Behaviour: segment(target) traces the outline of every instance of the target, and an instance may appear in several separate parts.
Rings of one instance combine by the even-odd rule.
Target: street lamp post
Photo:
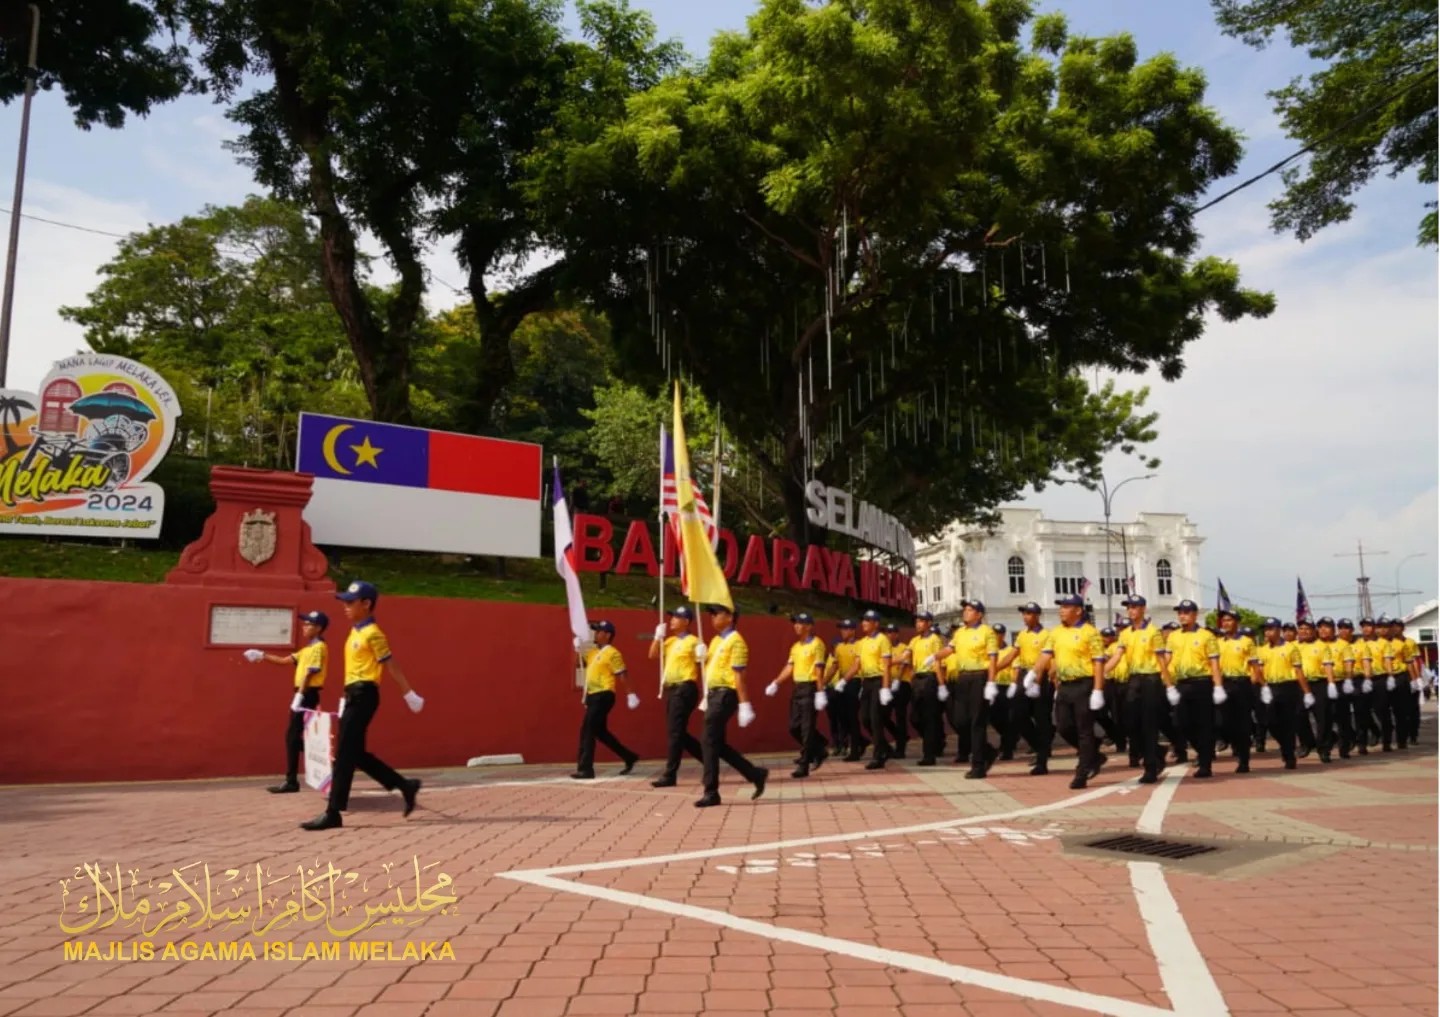
[[[1400,560],[1397,564],[1395,571],[1395,576],[1396,606],[1397,616],[1403,616],[1403,603],[1400,582],[1400,568],[1409,560],[1426,556],[1425,551],[1411,554]]]
[[[3,297],[0,301],[0,390],[6,387],[16,268],[31,107],[38,75],[38,38],[40,11],[38,4],[30,3],[31,27],[25,89],[23,99],[16,176],[12,205],[6,265],[3,288]]]
[[[1156,473],[1127,478],[1111,489],[1102,474],[1100,481],[1100,492],[1102,496],[1105,524],[1105,529],[1109,532],[1113,498],[1126,484],[1136,481],[1154,479]],[[1105,586],[1108,621],[1113,621],[1113,579],[1110,552],[1111,544],[1110,539],[1107,535],[1105,566]]]

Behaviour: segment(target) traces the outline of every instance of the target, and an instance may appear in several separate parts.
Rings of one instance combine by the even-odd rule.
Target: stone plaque
[[[257,647],[272,646],[293,646],[295,611],[284,607],[270,607],[211,605],[208,645]]]

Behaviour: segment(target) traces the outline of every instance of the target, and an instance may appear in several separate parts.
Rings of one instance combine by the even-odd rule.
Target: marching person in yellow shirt
[[[906,642],[901,639],[899,625],[889,622],[885,627],[885,633],[892,646],[890,677],[891,704],[885,711],[887,728],[893,740],[892,758],[904,760],[909,739],[909,718],[913,695],[910,668],[904,656]]]
[[[1254,655],[1255,645],[1253,640],[1240,634],[1238,613],[1229,609],[1222,609],[1217,612],[1221,635],[1218,640],[1220,653],[1219,664],[1227,699],[1221,709],[1223,738],[1230,745],[1237,761],[1236,773],[1250,773],[1250,754],[1253,743],[1253,699],[1255,686],[1251,665]]]
[[[965,779],[982,779],[999,754],[987,738],[989,706],[999,694],[996,678],[999,649],[998,638],[993,628],[985,623],[985,605],[979,600],[966,600],[962,608],[962,625],[953,632],[950,644],[937,655],[937,659],[947,661],[956,674],[951,702],[951,716],[958,740],[956,764],[969,759],[970,766]]]
[[[826,742],[817,729],[817,713],[824,710],[827,704],[827,695],[823,686],[827,657],[825,642],[814,635],[814,620],[810,614],[803,612],[790,617],[797,639],[791,648],[787,662],[775,679],[765,690],[766,697],[774,697],[784,681],[793,680],[794,686],[790,706],[790,733],[800,746],[800,756],[796,759],[797,767],[792,776],[796,778],[808,777],[812,764],[817,770],[828,756]]]
[[[1320,618],[1318,639],[1330,648],[1335,680],[1327,689],[1330,728],[1327,732],[1330,746],[1334,746],[1338,730],[1339,752],[1341,759],[1349,759],[1354,737],[1351,703],[1354,692],[1353,676],[1356,663],[1356,654],[1351,643],[1337,635],[1337,625],[1330,617]],[[1333,696],[1329,692],[1330,687],[1337,690]]]
[[[1330,646],[1318,640],[1316,624],[1307,618],[1298,624],[1298,645],[1303,673],[1314,694],[1315,702],[1309,707],[1315,725],[1312,731],[1309,719],[1302,717],[1301,739],[1302,749],[1300,754],[1302,758],[1317,748],[1322,762],[1330,763],[1332,701],[1338,700],[1338,687],[1336,683],[1332,650]]]
[[[903,651],[905,661],[913,672],[912,686],[914,695],[915,725],[921,736],[922,756],[918,765],[928,767],[936,765],[937,757],[943,750],[943,704],[949,693],[939,675],[939,671],[943,666],[937,658],[945,643],[940,635],[933,630],[934,616],[926,610],[915,615],[916,634]]]
[[[1298,644],[1283,642],[1281,623],[1277,617],[1266,618],[1263,633],[1264,643],[1256,648],[1251,663],[1253,679],[1259,687],[1260,700],[1267,713],[1267,725],[1277,741],[1286,769],[1296,769],[1296,733],[1298,725],[1305,723],[1304,713],[1315,701],[1301,665]]]
[[[668,623],[657,625],[649,653],[651,660],[663,657],[662,678],[662,695],[665,704],[667,727],[667,756],[664,770],[651,784],[657,788],[676,786],[682,754],[686,751],[703,764],[702,746],[688,731],[689,718],[699,702],[700,658],[703,654],[698,638],[691,632],[694,616],[691,607],[683,604],[665,613],[670,617]]]
[[[299,764],[304,747],[303,738],[308,711],[316,711],[328,668],[328,651],[323,637],[328,625],[328,616],[318,610],[299,615],[304,643],[295,653],[281,655],[269,654],[257,649],[246,650],[243,657],[253,663],[266,662],[294,667],[294,694],[291,702],[285,739],[287,758],[287,769],[285,782],[266,788],[271,793],[295,793],[300,791]]]
[[[1059,608],[1060,624],[1050,630],[1044,651],[1045,669],[1052,674],[1058,687],[1055,699],[1056,730],[1067,742],[1077,747],[1077,767],[1069,788],[1075,790],[1085,789],[1088,779],[1097,775],[1107,758],[1100,752],[1095,733],[1095,714],[1105,707],[1103,667],[1106,659],[1101,637],[1094,626],[1083,620],[1084,598],[1073,594],[1060,597],[1056,602]]]
[[[1168,637],[1162,662],[1162,675],[1168,671],[1180,699],[1176,705],[1178,725],[1189,745],[1195,749],[1197,757],[1196,779],[1211,778],[1214,753],[1214,707],[1225,705],[1227,698],[1219,665],[1219,645],[1214,635],[1198,625],[1198,604],[1186,598],[1175,607],[1180,624]]]
[[[847,617],[838,623],[840,634],[834,645],[827,664],[827,713],[830,723],[831,739],[836,756],[850,761],[852,754],[857,760],[867,745],[860,734],[858,717],[859,683],[846,683],[843,677],[850,673],[858,658],[856,642],[856,623]]]
[[[1167,703],[1161,663],[1165,645],[1165,634],[1148,616],[1148,601],[1143,595],[1131,594],[1122,601],[1127,611],[1129,625],[1121,632],[1106,664],[1106,668],[1117,668],[1123,660],[1128,673],[1123,719],[1126,728],[1130,766],[1144,766],[1140,783],[1147,784],[1155,783],[1164,761],[1160,743],[1161,729],[1166,726],[1169,707]]]
[[[885,736],[885,711],[892,701],[890,667],[893,651],[890,641],[880,629],[880,615],[875,610],[867,610],[862,616],[861,624],[862,636],[857,642],[857,658],[844,679],[848,682],[860,678],[860,712],[862,721],[868,728],[874,747],[872,759],[866,765],[867,770],[882,769],[891,751]],[[848,761],[857,761],[860,755],[852,748]]]
[[[707,701],[702,748],[704,771],[704,794],[695,803],[696,807],[703,808],[719,805],[719,763],[723,760],[754,786],[753,800],[763,795],[769,770],[756,766],[726,742],[726,727],[730,719],[738,714],[740,727],[747,727],[756,717],[746,692],[745,675],[748,664],[748,645],[735,627],[736,615],[732,608],[716,604],[704,608],[713,619],[716,634],[712,639],[705,657],[705,677]]]
[[[1042,678],[1039,672],[1043,667],[1043,652],[1048,635],[1040,620],[1042,610],[1039,604],[1031,601],[1021,607],[1022,626],[1015,634],[1011,648],[997,660],[997,669],[1011,669],[1014,687],[1018,687],[1011,711],[1017,738],[1023,738],[1036,754],[1036,760],[1030,772],[1032,776],[1048,774],[1048,762],[1053,746],[1054,730],[1053,713],[1055,686],[1048,678]]]
[[[639,757],[621,743],[608,729],[608,716],[615,705],[617,681],[627,694],[628,709],[636,709],[640,705],[639,696],[630,689],[626,667],[621,654],[613,644],[616,631],[614,624],[604,620],[590,623],[595,645],[585,650],[582,656],[585,668],[584,714],[580,729],[577,767],[570,777],[579,780],[594,780],[594,754],[597,740],[610,749],[623,761],[622,775],[630,773]]]

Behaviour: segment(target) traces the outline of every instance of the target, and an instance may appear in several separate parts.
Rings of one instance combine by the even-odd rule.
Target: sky
[[[1190,346],[1181,380],[1126,376],[1120,384],[1151,386],[1150,408],[1160,413],[1158,439],[1146,451],[1163,461],[1155,479],[1128,484],[1113,500],[1113,520],[1145,512],[1186,512],[1204,537],[1199,582],[1209,598],[1219,576],[1234,599],[1264,613],[1292,610],[1296,575],[1302,577],[1317,613],[1348,614],[1355,608],[1355,553],[1362,540],[1377,613],[1435,598],[1440,564],[1437,416],[1437,277],[1435,252],[1413,244],[1427,190],[1409,180],[1381,179],[1361,192],[1354,218],[1304,243],[1269,230],[1267,205],[1282,189],[1276,174],[1201,214],[1204,252],[1236,260],[1246,286],[1275,292],[1279,307],[1269,319],[1210,323],[1203,338]],[[112,235],[178,219],[208,204],[233,204],[259,189],[222,146],[234,132],[220,109],[201,96],[174,102],[118,131],[76,129],[60,94],[40,93],[33,104],[25,214],[87,227],[94,233],[23,219],[9,375],[10,387],[33,390],[54,359],[84,347],[80,330],[57,316],[58,307],[82,303],[118,243]],[[1208,75],[1207,101],[1247,137],[1240,172],[1215,186],[1216,195],[1289,155],[1298,145],[1284,136],[1265,93],[1310,70],[1308,58],[1280,44],[1260,53],[1218,33],[1207,0],[1048,0],[1037,7],[1065,12],[1074,34],[1132,33],[1143,57],[1167,50]],[[754,0],[634,0],[652,13],[663,36],[679,38],[693,54],[703,54],[716,30],[742,29]],[[1071,486],[1051,486],[1023,502],[1059,519],[1099,519],[1100,495]],[[448,251],[429,254],[432,307],[448,306],[464,276]],[[8,209],[19,102],[0,108],[0,208]],[[1148,471],[1118,455],[1104,469],[1111,485]]]

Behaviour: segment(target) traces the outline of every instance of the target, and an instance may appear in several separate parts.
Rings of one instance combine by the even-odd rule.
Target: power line
[[[20,218],[39,222],[58,227],[104,236],[120,239],[127,239],[131,234],[114,232],[76,224],[64,222],[22,212]],[[8,215],[13,214],[10,208],[0,208],[0,214]]]

